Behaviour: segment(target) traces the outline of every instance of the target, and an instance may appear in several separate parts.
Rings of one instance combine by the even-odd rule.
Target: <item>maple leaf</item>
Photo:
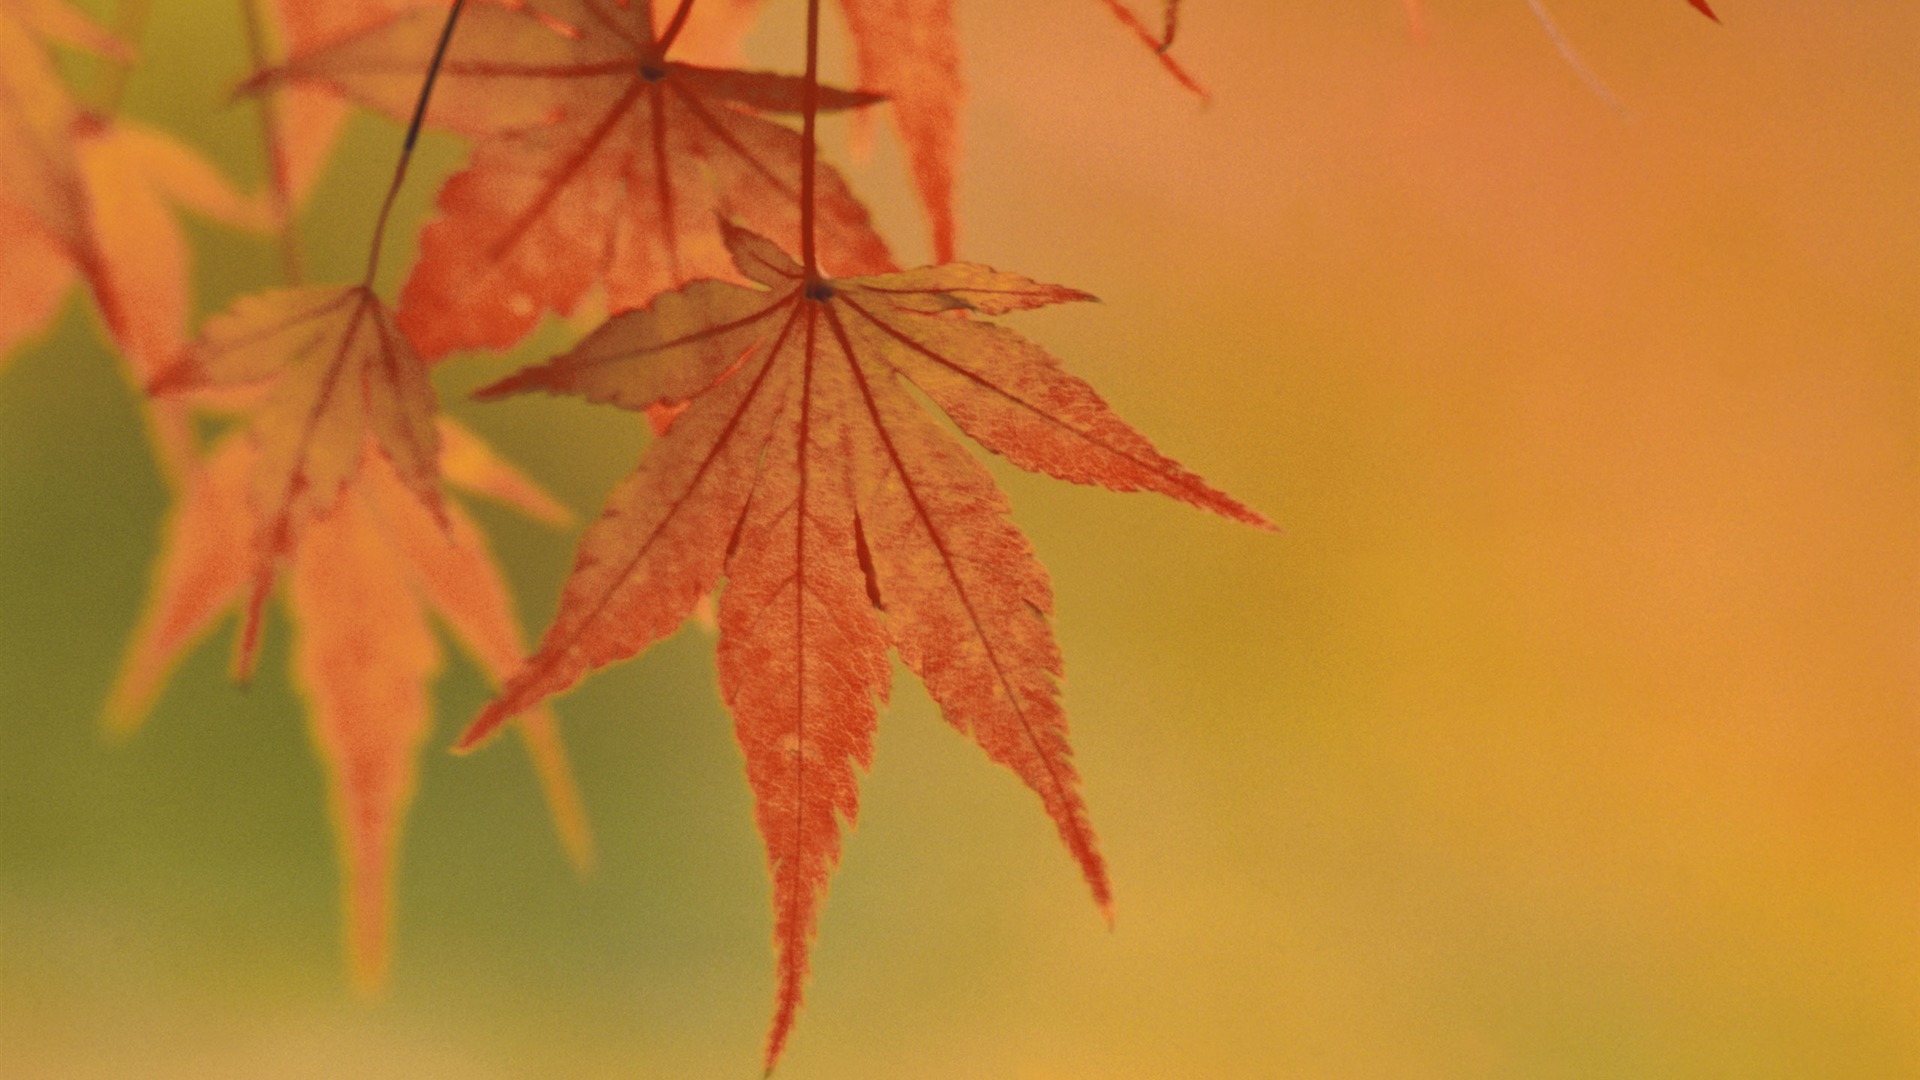
[[[184,344],[188,309],[189,248],[171,212],[174,205],[192,209],[214,221],[249,229],[263,229],[270,223],[263,200],[240,195],[213,166],[171,137],[132,122],[99,116],[78,106],[28,28],[49,28],[68,40],[103,50],[126,50],[66,8],[46,0],[9,0],[0,6],[0,190],[0,196],[35,221],[43,235],[19,273],[55,273],[43,250],[49,240],[64,252],[70,269],[85,277],[110,332],[143,379]]]
[[[70,145],[73,126],[79,112],[46,47],[49,40],[77,41],[124,57],[125,48],[67,6],[45,0],[0,0],[0,190],[60,235],[81,218],[78,170]]]
[[[918,406],[904,384],[916,386],[968,435],[1023,468],[1119,490],[1151,490],[1260,527],[1267,521],[1163,456],[1045,351],[1005,329],[975,318],[1090,297],[981,266],[956,264],[862,278],[815,280],[767,239],[729,225],[723,230],[740,273],[765,288],[702,280],[610,321],[568,353],[481,390],[483,398],[538,389],[636,409],[685,406],[584,536],[556,618],[533,656],[461,739],[470,746],[515,714],[670,633],[722,579],[718,660],[722,693],[733,713],[774,881],[780,986],[766,1062],[777,1059],[798,1006],[819,904],[839,850],[838,819],[857,815],[857,773],[870,763],[877,705],[889,693],[888,647],[895,649],[955,726],[1036,791],[1103,911],[1111,895],[1068,750],[1047,577],[986,471]]]
[[[11,280],[40,282],[35,294],[40,301],[9,314],[7,346],[38,331],[56,308],[57,297],[71,282],[74,264],[88,248],[81,242],[87,231],[84,186],[72,139],[83,114],[56,69],[43,41],[48,12],[81,18],[60,6],[9,0],[0,4],[0,205],[6,205],[12,224],[25,225],[30,233],[21,244],[10,244],[0,258],[0,271]]]
[[[180,396],[210,389],[259,388],[268,395],[253,414],[248,433],[257,448],[248,492],[251,514],[257,525],[251,544],[254,582],[235,665],[243,676],[252,666],[264,602],[282,561],[298,547],[301,531],[336,507],[346,487],[360,472],[369,439],[392,464],[400,480],[430,514],[445,521],[437,467],[438,443],[433,392],[425,369],[377,296],[366,286],[316,286],[251,294],[206,321],[201,337],[148,388],[155,396]]]
[[[287,603],[297,631],[291,655],[297,683],[306,700],[317,747],[327,769],[340,856],[351,968],[363,990],[377,986],[387,965],[394,855],[431,715],[427,686],[442,662],[426,613],[434,610],[484,673],[497,684],[518,666],[523,644],[508,594],[478,529],[456,505],[448,504],[445,522],[436,519],[368,439],[358,481],[331,512],[310,524],[292,554]],[[244,603],[256,567],[248,549],[259,526],[252,501],[260,450],[246,437],[228,437],[195,472],[171,515],[152,577],[151,594],[105,711],[110,729],[125,735],[141,724],[172,669],[226,614]],[[441,421],[442,457],[450,480],[545,520],[565,519],[564,510],[463,428]],[[542,710],[523,717],[520,727],[564,846],[578,868],[592,862],[591,838],[552,714]]]
[[[77,105],[34,35],[40,32],[119,57],[127,50],[62,5],[46,0],[7,0],[0,4],[0,220],[6,221],[9,243],[0,250],[0,283],[8,284],[8,309],[0,318],[0,357],[45,328],[74,281],[83,281],[135,382],[145,382],[185,344],[190,306],[190,247],[174,215],[175,207],[190,209],[211,220],[250,230],[265,230],[272,218],[263,199],[238,193],[218,170],[173,138],[134,122],[100,116]],[[192,460],[193,439],[185,411],[165,403],[149,403],[144,414],[163,470],[176,481]]]
[[[758,114],[799,110],[803,82],[790,76],[703,68],[669,60],[643,3],[610,7],[585,0],[531,0],[516,4],[478,3],[467,8],[442,67],[429,122],[477,139],[469,166],[442,187],[439,217],[422,233],[420,256],[398,300],[400,325],[424,356],[434,357],[462,347],[506,347],[525,335],[544,312],[570,313],[591,286],[602,283],[613,310],[632,308],[693,277],[724,275],[731,266],[712,223],[720,209],[774,235],[797,236],[800,220],[796,190],[786,178],[799,173],[799,134]],[[398,118],[407,115],[445,19],[437,10],[403,11],[363,33],[296,56],[252,84],[326,85]],[[844,273],[890,269],[886,248],[842,178],[823,169],[816,200],[823,258]],[[877,101],[872,94],[823,89],[820,107],[843,110]]]

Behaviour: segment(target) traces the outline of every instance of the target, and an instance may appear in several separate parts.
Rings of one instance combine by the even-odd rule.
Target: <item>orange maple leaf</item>
[[[272,218],[263,199],[238,193],[218,170],[173,138],[133,122],[96,115],[77,104],[37,39],[42,34],[120,56],[126,49],[67,8],[50,0],[7,0],[0,4],[0,217],[10,241],[0,249],[0,280],[10,298],[0,319],[0,357],[47,326],[76,277],[84,281],[135,382],[146,382],[186,341],[190,305],[190,247],[173,213],[177,205],[227,225],[264,230]],[[147,419],[163,467],[176,479],[192,459],[192,438],[184,411],[163,403],[148,406]]]
[[[109,330],[143,379],[183,345],[188,312],[189,248],[172,214],[172,205],[187,207],[213,220],[249,229],[263,229],[270,223],[263,200],[239,194],[213,166],[169,136],[128,121],[99,116],[78,105],[34,36],[43,29],[98,50],[125,50],[62,5],[43,0],[8,0],[0,5],[0,199],[34,222],[41,235],[30,242],[36,250],[13,272],[66,282],[76,270],[86,279]],[[58,269],[46,251],[49,244],[59,249],[67,266]]]
[[[295,551],[302,530],[332,510],[361,470],[369,440],[391,463],[398,478],[431,515],[444,520],[437,463],[438,448],[433,391],[425,369],[377,296],[366,286],[318,286],[251,294],[207,321],[201,337],[149,387],[162,398],[212,389],[259,388],[267,395],[252,416],[248,433],[256,447],[247,497],[256,532],[251,543],[254,582],[235,666],[244,677],[256,656],[261,613],[281,562]]]
[[[584,536],[556,618],[534,655],[461,739],[471,746],[508,718],[571,686],[590,670],[634,654],[672,631],[723,578],[718,656],[722,692],[733,712],[774,880],[780,989],[766,1060],[777,1058],[799,1003],[819,903],[840,846],[836,813],[851,823],[857,810],[857,771],[870,763],[877,702],[888,696],[890,645],[922,680],[947,719],[1037,792],[1103,911],[1111,895],[1068,750],[1047,577],[985,470],[917,406],[904,381],[924,392],[967,434],[1021,467],[1118,490],[1153,490],[1253,525],[1267,521],[1162,455],[1047,353],[1009,331],[973,317],[1087,298],[1083,293],[964,263],[854,279],[814,280],[770,241],[730,225],[723,230],[740,273],[766,288],[703,280],[611,320],[569,353],[480,391],[486,397],[537,389],[642,409],[685,406]]]
[[[287,603],[296,632],[292,653],[296,682],[308,701],[315,742],[330,774],[351,964],[357,984],[368,991],[380,984],[389,953],[394,855],[431,715],[427,686],[442,662],[426,613],[434,610],[483,672],[498,684],[518,666],[523,644],[508,593],[478,528],[456,505],[447,505],[445,522],[436,519],[367,439],[357,482],[330,512],[309,523],[292,553]],[[231,436],[210,453],[173,510],[152,576],[151,595],[105,711],[110,729],[128,734],[142,722],[175,664],[226,615],[244,602],[256,568],[247,551],[261,525],[252,503],[260,453],[249,439]],[[450,480],[548,521],[565,521],[565,511],[467,431],[442,420],[442,457]],[[524,717],[520,727],[563,843],[578,868],[591,864],[592,839],[551,714],[542,710]]]
[[[569,313],[592,286],[601,283],[614,310],[632,308],[693,277],[725,274],[731,267],[712,223],[721,208],[774,235],[797,236],[800,218],[795,187],[801,149],[799,134],[758,114],[800,109],[802,80],[774,74],[709,69],[667,60],[670,38],[655,33],[645,4],[607,6],[580,0],[528,0],[524,4],[478,3],[467,9],[441,69],[429,122],[477,139],[471,163],[439,193],[441,216],[422,233],[420,257],[398,300],[400,324],[422,354],[432,358],[462,347],[506,347],[523,337],[545,311]],[[326,85],[399,118],[408,115],[445,18],[439,10],[403,11],[363,33],[299,55],[253,84]],[[836,174],[823,169],[816,202],[824,259],[842,272],[861,273],[892,267],[865,209]],[[821,108],[844,109],[872,103],[874,95],[824,89]]]

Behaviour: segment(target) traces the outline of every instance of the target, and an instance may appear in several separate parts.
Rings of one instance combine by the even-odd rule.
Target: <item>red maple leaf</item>
[[[477,526],[454,504],[438,522],[369,441],[353,488],[304,530],[290,557],[288,608],[296,630],[292,653],[296,684],[307,699],[316,744],[328,770],[340,853],[352,971],[363,990],[379,985],[389,952],[393,857],[431,715],[428,685],[442,661],[426,612],[435,611],[484,673],[497,683],[517,668],[523,645],[509,595]],[[228,613],[244,605],[257,568],[249,550],[261,526],[252,499],[260,451],[247,437],[230,437],[194,473],[169,519],[146,606],[106,709],[110,728],[125,734],[140,724],[176,663]],[[480,494],[502,499],[543,520],[564,521],[567,513],[464,429],[441,422],[442,459],[450,480]],[[543,710],[525,716],[520,726],[563,843],[578,867],[591,863],[591,838],[552,715]]]
[[[801,222],[795,187],[802,144],[797,133],[759,114],[800,109],[802,81],[789,76],[703,68],[668,60],[669,34],[656,35],[645,4],[610,6],[581,0],[528,0],[524,3],[476,3],[467,9],[441,69],[429,122],[477,139],[471,163],[440,191],[441,216],[422,234],[420,259],[400,295],[400,326],[429,358],[463,347],[504,347],[523,337],[545,311],[569,313],[592,286],[603,283],[612,309],[630,309],[693,277],[723,275],[731,267],[712,222],[721,209],[773,235],[796,237]],[[408,115],[445,19],[439,10],[403,11],[360,34],[295,56],[256,87],[280,79],[303,85],[326,85],[399,118]],[[863,207],[834,173],[823,169],[816,201],[823,258],[841,272],[862,273],[892,267]],[[821,108],[846,109],[876,101],[873,95],[824,90]]]
[[[987,473],[916,404],[907,382],[929,397],[968,435],[1023,468],[1119,490],[1153,490],[1253,525],[1266,520],[1164,457],[1040,347],[976,317],[1085,298],[1085,294],[964,263],[840,281],[812,278],[769,240],[730,226],[724,231],[740,273],[766,288],[703,280],[610,321],[569,353],[482,390],[485,397],[538,389],[639,409],[684,408],[584,536],[556,618],[535,653],[461,740],[471,746],[508,718],[569,687],[592,669],[632,655],[674,630],[723,577],[718,658],[722,691],[734,715],[774,879],[780,988],[766,1060],[777,1058],[798,1005],[819,903],[840,846],[837,815],[851,822],[857,810],[857,767],[870,763],[876,704],[888,695],[890,645],[925,684],[947,719],[1037,792],[1103,910],[1111,896],[1067,746],[1047,577]]]

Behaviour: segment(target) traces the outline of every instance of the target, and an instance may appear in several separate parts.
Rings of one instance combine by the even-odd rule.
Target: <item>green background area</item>
[[[1920,84],[1912,75],[1915,5],[1721,2],[1717,28],[1676,0],[1561,0],[1553,9],[1619,107],[1586,87],[1521,4],[1429,4],[1418,35],[1397,3],[1188,2],[1177,52],[1213,91],[1204,107],[1182,92],[1088,0],[962,3],[971,90],[961,202],[964,256],[1091,291],[1106,301],[1007,320],[1054,351],[1169,453],[1282,523],[1267,536],[1152,498],[1084,490],[994,467],[1054,578],[1077,760],[1115,883],[1118,922],[1108,932],[1034,797],[946,726],[904,670],[824,914],[807,1001],[779,1076],[1076,1080],[1176,1077],[1889,1077],[1920,1074]],[[9,1077],[744,1077],[755,1075],[774,988],[767,875],[706,632],[695,626],[558,702],[602,857],[581,882],[554,841],[524,754],[508,739],[465,759],[441,751],[486,699],[481,678],[456,661],[436,686],[438,717],[401,853],[391,989],[371,1004],[348,991],[325,792],[285,663],[288,628],[276,610],[254,686],[227,683],[228,624],[187,661],[138,735],[113,746],[96,719],[141,598],[166,499],[97,319],[77,293],[53,329],[0,368],[0,1074]],[[435,372],[444,403],[585,515],[638,457],[643,425],[618,411],[545,398],[476,406],[465,391],[566,344],[578,330],[556,322],[512,356],[457,358]],[[126,113],[173,129],[249,184],[261,173],[256,113],[223,100],[246,64],[228,4],[156,4]],[[302,226],[316,281],[355,277],[398,138],[392,124],[357,119]],[[478,507],[534,627],[552,611],[574,537]],[[195,225],[201,312],[275,280],[279,261],[265,242]],[[892,141],[847,168],[907,262],[927,251]],[[432,136],[404,201],[385,280],[397,285],[436,182],[462,160],[455,141]],[[760,63],[796,70],[795,3],[751,43]]]

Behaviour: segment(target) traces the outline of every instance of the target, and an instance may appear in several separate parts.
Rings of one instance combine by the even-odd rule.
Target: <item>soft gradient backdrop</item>
[[[1177,51],[1214,92],[1203,107],[1165,78],[1091,0],[963,0],[971,85],[962,249],[971,258],[1093,291],[1107,302],[1016,318],[1171,453],[1284,524],[1266,536],[1157,500],[1075,489],[996,468],[1055,578],[1078,758],[1118,891],[1117,928],[1106,930],[1034,799],[943,725],[905,674],[823,923],[809,997],[780,1076],[815,1078],[1866,1077],[1920,1076],[1920,8],[1906,0],[1718,0],[1719,28],[1675,0],[1558,0],[1552,10],[1619,107],[1590,91],[1518,0],[1431,0],[1418,36],[1397,1],[1188,0]],[[74,301],[53,333],[0,371],[0,1076],[29,1078],[744,1078],[755,1074],[773,988],[766,874],[706,635],[697,628],[589,682],[560,705],[603,850],[598,874],[576,881],[548,831],[525,759],[509,740],[467,759],[429,753],[403,854],[392,990],[371,1005],[346,990],[324,792],[285,673],[283,621],[250,691],[223,682],[227,629],[192,658],[135,740],[109,746],[95,718],[138,604],[165,497],[92,314]],[[243,66],[230,4],[158,3],[128,110],[173,126],[246,179],[260,173],[253,112],[216,104]],[[588,512],[645,441],[630,417],[568,401],[465,402],[463,392],[568,339],[558,325],[514,358],[466,359],[438,372],[447,402]],[[305,228],[318,277],[354,274],[397,132],[359,121]],[[573,540],[482,508],[534,622],[550,613]],[[277,273],[266,245],[200,228],[203,311]],[[852,173],[910,259],[927,249],[886,138]],[[441,746],[485,699],[479,678],[458,666],[439,684]],[[459,148],[436,138],[405,202],[415,224]],[[789,0],[755,55],[796,69]]]

